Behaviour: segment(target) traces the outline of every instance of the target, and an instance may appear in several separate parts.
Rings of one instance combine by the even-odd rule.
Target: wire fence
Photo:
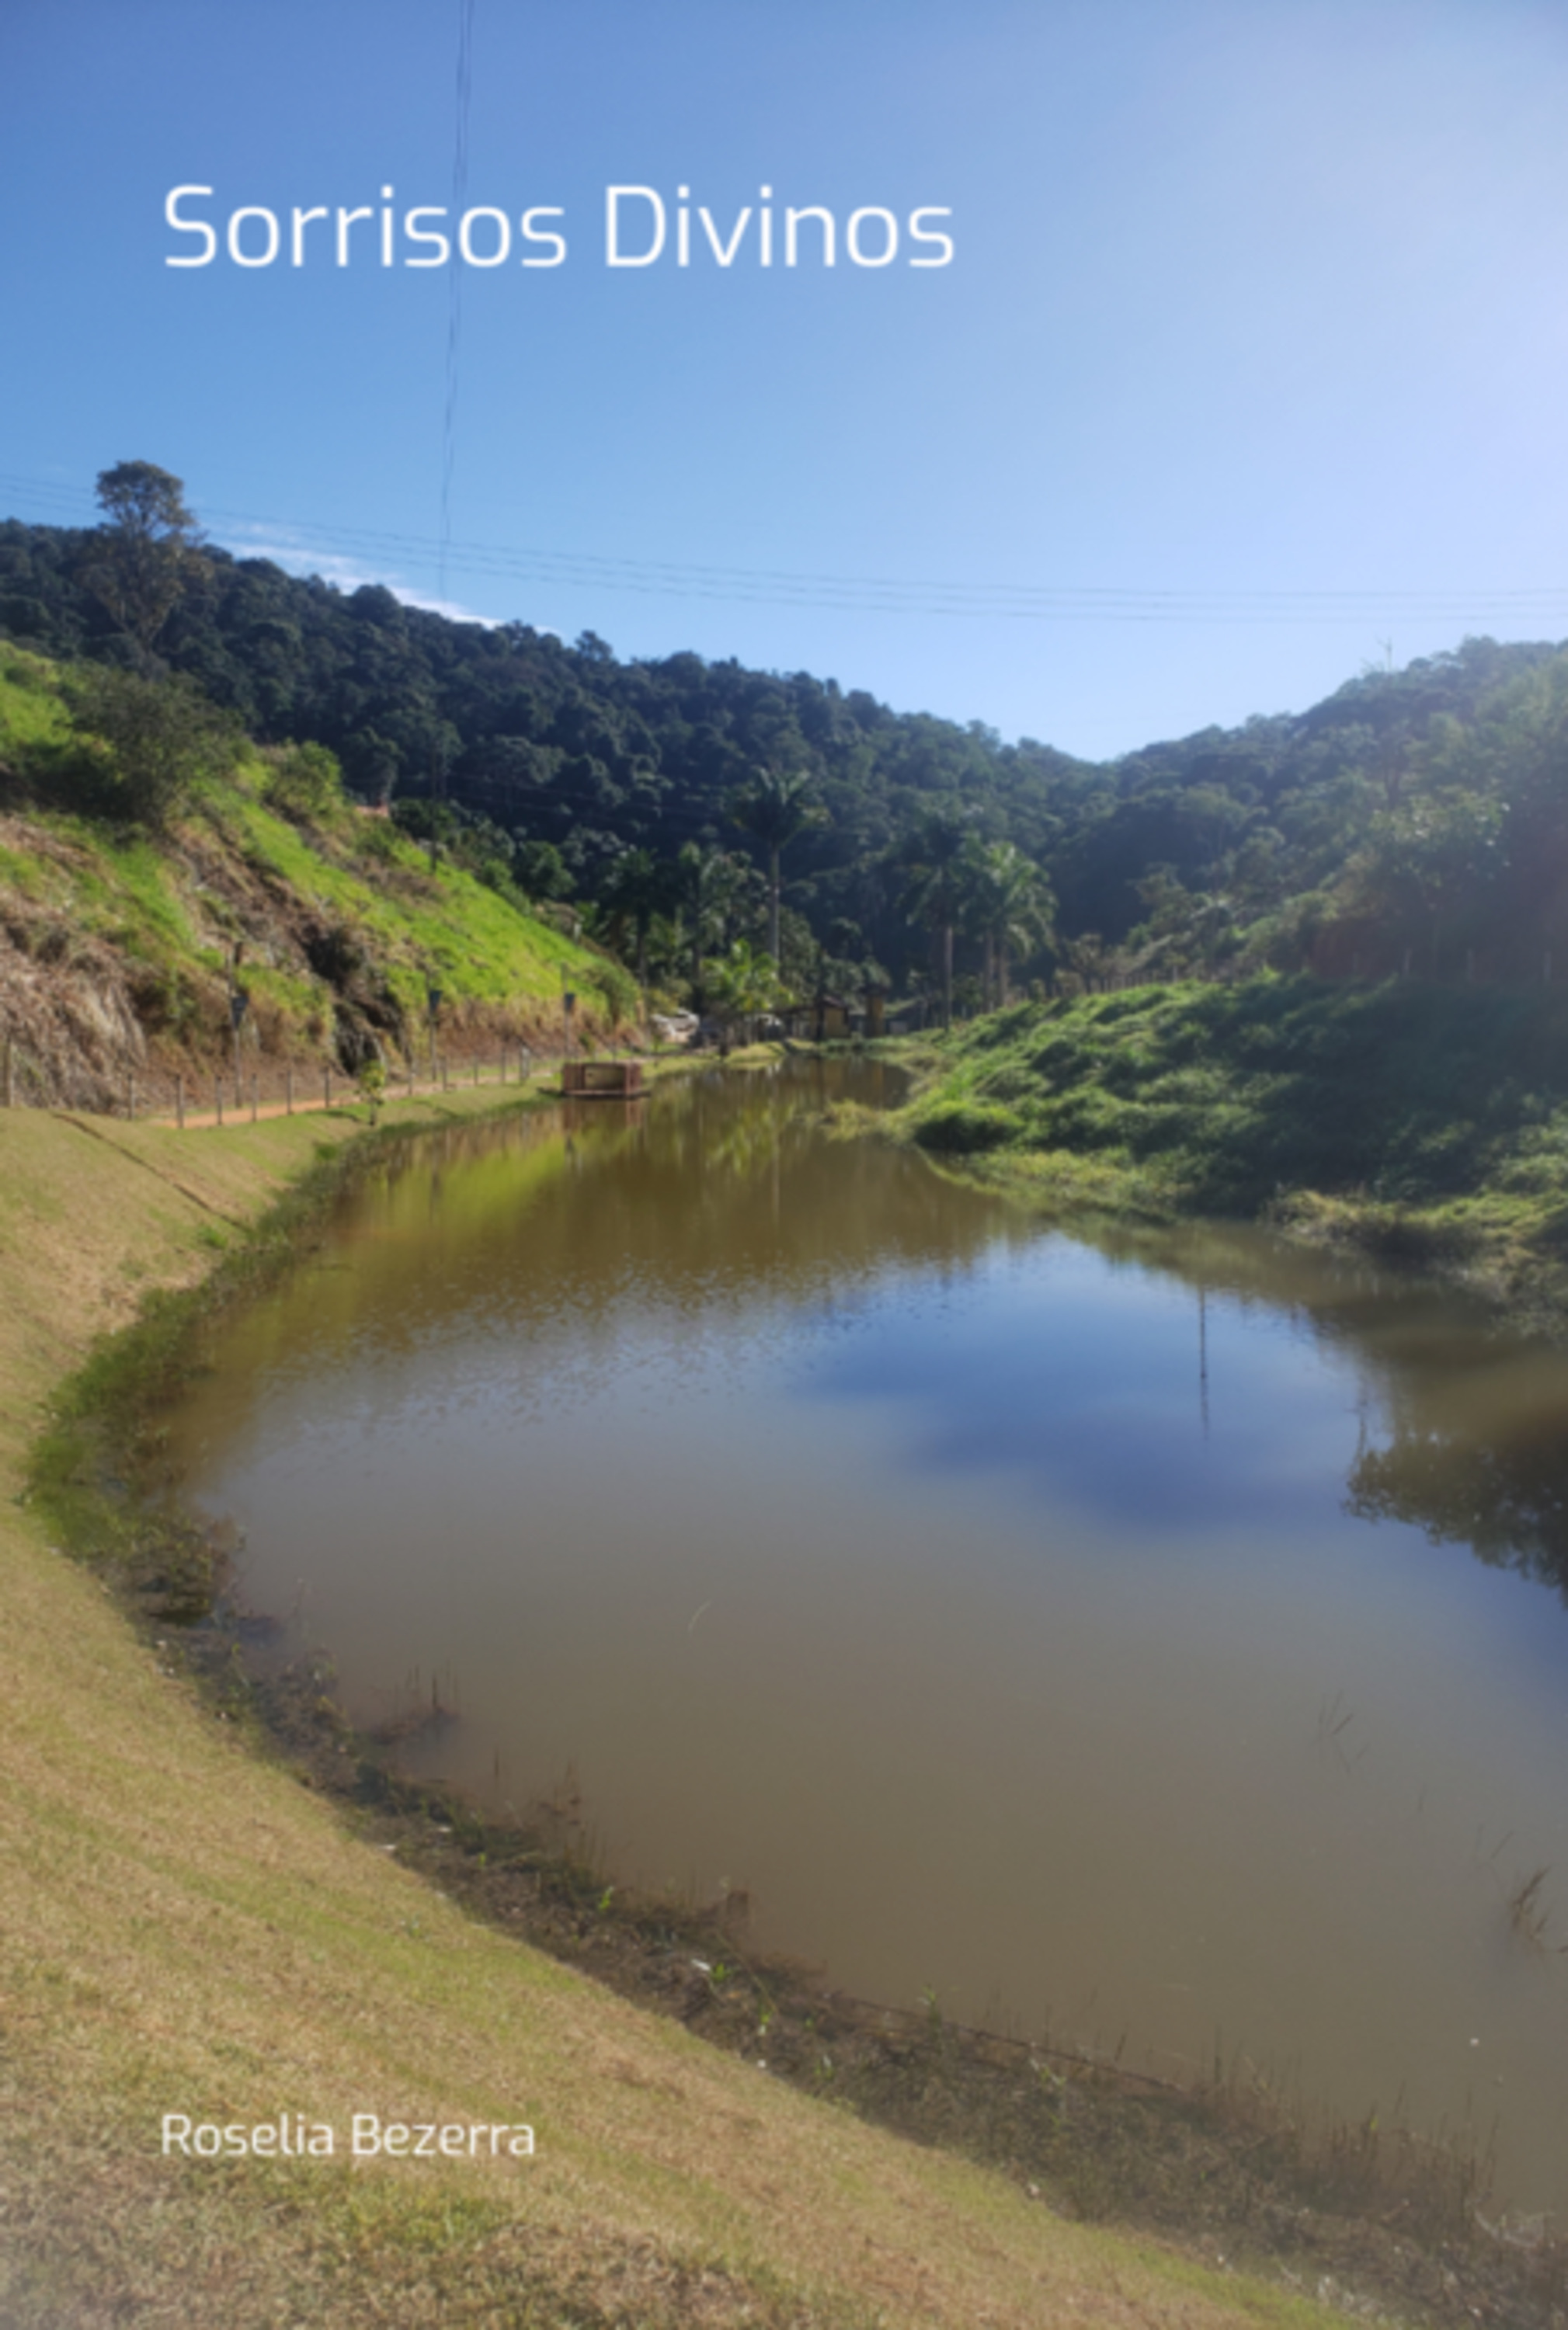
[[[384,1067],[379,1087],[327,1062],[266,1062],[223,1070],[160,1073],[142,1066],[119,1068],[78,1066],[53,1072],[17,1044],[0,1041],[0,1103],[8,1108],[58,1108],[132,1121],[160,1122],[192,1130],[339,1108],[375,1097],[388,1102],[468,1089],[520,1087],[541,1071],[561,1065],[565,1049],[516,1042],[456,1057],[441,1052],[416,1066],[412,1061]]]

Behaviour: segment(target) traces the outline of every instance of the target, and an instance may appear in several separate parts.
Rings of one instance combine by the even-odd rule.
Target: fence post
[[[3,1066],[4,1074],[4,1103],[7,1109],[14,1105],[14,1066],[13,1062],[14,1042],[12,1036],[8,1033],[5,1040]]]
[[[214,1078],[215,1104],[216,1123],[220,1128],[223,1124],[222,1084],[221,1075]]]
[[[184,1130],[184,1094],[183,1075],[177,1075],[175,1080],[176,1123],[179,1130]]]
[[[330,1109],[331,1103],[331,1094],[332,1077],[330,1066],[324,1068],[324,1107]]]
[[[288,1114],[293,1115],[293,1075],[291,1064],[286,1068],[286,1110]]]
[[[128,1120],[134,1122],[136,1115],[136,1086],[134,1071],[128,1071]]]
[[[259,1075],[253,1071],[251,1078],[251,1122],[257,1122],[259,1114]]]

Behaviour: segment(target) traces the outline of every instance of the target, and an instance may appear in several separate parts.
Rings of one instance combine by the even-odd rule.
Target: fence
[[[80,1064],[58,1076],[48,1075],[24,1048],[8,1038],[0,1042],[0,1103],[6,1107],[62,1107],[124,1119],[170,1122],[183,1129],[215,1126],[348,1105],[367,1097],[357,1078],[326,1063],[268,1063],[217,1073],[160,1075],[143,1068],[95,1070]],[[386,1070],[382,1097],[388,1100],[480,1086],[519,1086],[537,1071],[561,1062],[563,1050],[519,1043],[454,1058],[442,1054],[419,1070],[411,1063]]]

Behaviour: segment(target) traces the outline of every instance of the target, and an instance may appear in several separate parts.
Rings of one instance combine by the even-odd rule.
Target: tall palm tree
[[[626,851],[615,861],[603,886],[600,901],[613,934],[619,934],[624,948],[624,935],[629,928],[633,939],[635,966],[639,984],[646,991],[647,981],[647,935],[652,920],[669,902],[672,872],[667,863],[657,861],[645,847]]]
[[[808,828],[826,822],[827,813],[813,797],[809,772],[760,768],[730,801],[730,812],[735,823],[763,844],[769,855],[769,952],[777,965],[780,959],[780,861],[782,850]]]
[[[685,921],[689,947],[693,1009],[701,1015],[704,1006],[704,956],[713,946],[724,942],[740,891],[747,880],[755,878],[749,860],[691,840],[680,848],[675,863],[678,904]]]
[[[963,813],[950,810],[929,811],[899,846],[894,855],[903,873],[902,894],[904,906],[911,918],[925,922],[940,940],[943,1027],[951,1027],[954,933],[964,913],[971,829]]]
[[[1050,936],[1056,902],[1048,881],[1039,867],[1016,845],[1006,840],[978,848],[973,859],[973,912],[986,948],[986,992],[989,1003],[994,980],[997,1005],[1004,1008],[1008,1000],[1008,957],[1012,948],[1029,949]]]

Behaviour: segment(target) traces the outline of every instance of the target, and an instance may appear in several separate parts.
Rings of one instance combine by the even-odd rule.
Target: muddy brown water
[[[578,1806],[596,1851],[623,1881],[749,1894],[757,1938],[826,1964],[842,1988],[1102,2050],[1166,2076],[1249,2064],[1326,2110],[1492,2145],[1507,2203],[1568,2212],[1568,1357],[1496,1333],[1465,1303],[1238,1228],[1070,1236],[942,1178],[916,1154],[825,1135],[824,1100],[883,1097],[879,1068],[792,1062],[774,1075],[699,1075],[633,1108],[601,1103],[451,1131],[413,1147],[345,1199],[324,1247],[226,1330],[175,1430],[193,1501],[241,1530],[245,1596],[335,1656],[343,1699],[366,1726],[410,1718],[436,1693],[454,1719],[406,1744],[404,1760],[496,1807]]]

